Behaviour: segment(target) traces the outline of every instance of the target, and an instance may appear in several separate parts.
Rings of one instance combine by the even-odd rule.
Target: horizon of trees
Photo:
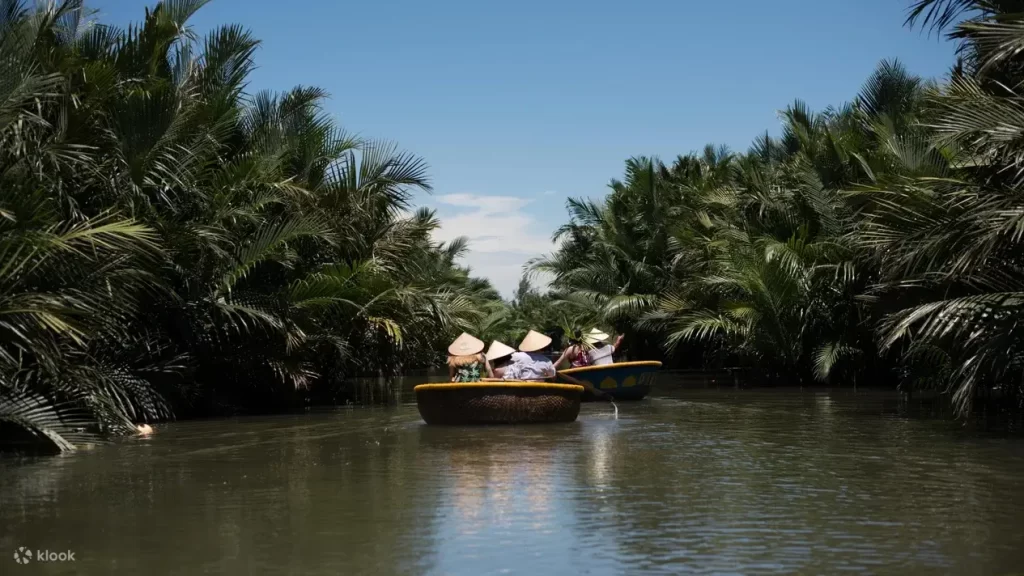
[[[414,191],[431,189],[425,161],[388,143],[349,135],[323,110],[325,91],[303,85],[281,93],[245,91],[258,40],[239,25],[221,25],[200,38],[187,22],[208,0],[167,0],[144,12],[142,21],[123,29],[94,22],[81,0],[66,0],[29,7],[19,1],[0,2],[0,427],[3,437],[41,438],[60,451],[163,418],[291,409],[306,394],[326,403],[351,399],[351,377],[367,373],[390,379],[408,369],[442,364],[447,344],[461,331],[514,344],[531,328],[559,338],[596,325],[628,335],[628,354],[688,367],[756,366],[767,383],[875,383],[948,392],[962,416],[981,395],[1001,394],[1009,405],[1021,398],[1024,205],[1024,102],[1017,93],[1024,78],[1024,21],[1011,3],[970,0],[914,0],[907,23],[947,34],[960,48],[947,83],[916,78],[897,62],[883,62],[851,102],[816,113],[798,101],[784,111],[781,137],[760,136],[744,154],[713,145],[665,164],[656,158],[632,157],[604,200],[570,200],[557,252],[534,261],[510,302],[458,263],[467,241],[435,242],[436,215],[410,205]],[[544,272],[553,279],[547,292],[530,285],[530,275]]]
[[[1021,3],[974,0],[913,0],[906,24],[945,34],[959,46],[947,83],[915,77],[896,61],[882,62],[851,102],[815,112],[798,100],[782,112],[782,136],[759,136],[744,154],[712,145],[666,164],[648,156],[628,159],[623,180],[614,180],[604,200],[570,199],[569,220],[554,236],[563,243],[554,254],[533,261],[530,268],[553,275],[552,298],[600,310],[600,321],[633,335],[644,355],[664,351],[672,362],[687,366],[755,366],[765,383],[882,383],[906,390],[933,389],[949,394],[960,416],[969,414],[976,398],[999,394],[1005,406],[1019,406],[1024,356],[1021,322],[1024,318],[1024,273],[1021,241],[1024,236],[1024,101],[1019,94],[1024,80],[1024,18]]]

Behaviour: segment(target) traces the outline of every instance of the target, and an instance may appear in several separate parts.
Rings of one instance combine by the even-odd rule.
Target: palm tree
[[[664,342],[668,350],[700,362],[748,362],[769,368],[761,371],[789,381],[854,377],[858,370],[881,368],[864,359],[874,356],[872,306],[859,297],[878,276],[878,261],[857,250],[854,225],[875,200],[856,187],[888,178],[890,173],[932,175],[941,170],[943,157],[924,139],[916,121],[923,116],[921,101],[927,86],[896,63],[883,62],[852,104],[815,114],[799,101],[783,112],[782,138],[760,137],[745,155],[709,146],[701,153],[678,158],[671,168],[642,158],[629,161],[625,183],[615,183],[606,202],[570,201],[570,222],[559,231],[563,246],[554,255],[533,265],[554,275],[556,288],[564,294],[599,302],[608,319],[624,320],[636,331]]]
[[[920,0],[913,5],[908,22],[946,31],[959,43],[959,59],[948,85],[932,91],[926,100],[930,111],[924,121],[932,133],[931,164],[934,173],[886,181],[869,192],[877,200],[861,225],[862,245],[881,261],[881,277],[876,289],[898,305],[881,322],[882,347],[901,350],[909,359],[938,366],[923,374],[951,393],[961,414],[969,412],[976,397],[996,388],[1012,397],[1019,396],[1022,344],[1020,330],[1023,270],[1020,258],[1020,218],[1024,203],[1019,193],[1022,151],[1016,134],[1024,127],[1022,100],[1015,92],[1023,78],[1019,55],[1012,47],[1024,40],[1024,22],[1015,3],[994,3],[969,0]]]
[[[27,10],[18,2],[4,2],[0,17],[0,142],[5,190],[0,212],[0,422],[46,438],[62,450],[82,439],[80,430],[105,433],[128,429],[133,422],[227,409],[285,410],[301,387],[332,386],[361,371],[393,375],[410,363],[433,362],[440,342],[477,321],[497,294],[456,265],[466,243],[438,244],[430,238],[439,223],[429,211],[410,212],[413,192],[430,189],[425,161],[388,143],[351,137],[323,111],[324,91],[302,86],[281,94],[244,92],[258,42],[240,26],[220,26],[200,39],[187,22],[206,0],[173,0],[146,10],[143,22],[123,30],[90,21],[80,0],[67,0]]]
[[[553,239],[561,246],[554,254],[529,262],[531,272],[551,275],[553,293],[566,313],[558,324],[583,326],[599,324],[612,327],[616,332],[627,333],[630,352],[642,356],[657,354],[657,348],[635,329],[637,320],[655,304],[658,294],[668,286],[671,278],[671,226],[679,214],[682,189],[674,180],[672,171],[656,158],[637,157],[626,161],[626,175],[623,181],[613,180],[610,184],[611,192],[603,203],[581,199],[568,199],[569,223],[557,230]],[[728,152],[709,149],[706,163],[676,167],[681,171],[720,170]]]
[[[70,104],[64,97],[71,81],[38,60],[38,53],[49,50],[79,50],[86,41],[77,33],[77,6],[71,2],[30,13],[14,2],[6,4],[0,18],[0,59],[4,81],[0,85],[0,154],[4,168],[0,175],[5,192],[0,202],[0,428],[43,436],[57,449],[67,449],[101,431],[125,430],[133,420],[165,416],[167,407],[141,376],[140,371],[160,372],[161,363],[141,362],[125,353],[146,336],[128,328],[127,322],[141,312],[140,296],[158,288],[156,280],[145,268],[156,259],[157,237],[153,229],[112,208],[87,214],[78,208],[68,190],[102,184],[101,162],[94,150],[76,143],[68,136],[73,124],[54,121],[68,116]],[[106,345],[118,341],[120,349]]]

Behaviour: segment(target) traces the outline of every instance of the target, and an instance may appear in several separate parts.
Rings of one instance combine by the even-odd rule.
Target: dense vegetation
[[[384,143],[346,135],[321,109],[324,91],[302,86],[281,94],[244,92],[258,42],[239,26],[223,26],[199,38],[186,22],[206,0],[168,0],[145,12],[145,21],[123,30],[90,21],[79,0],[67,0],[28,10],[17,1],[0,2],[0,424],[4,433],[33,431],[65,450],[87,435],[128,430],[135,423],[177,415],[222,413],[240,408],[288,408],[300,389],[312,387],[323,398],[342,399],[344,379],[356,373],[395,374],[406,366],[436,363],[454,333],[478,322],[500,301],[495,291],[455,264],[466,243],[436,244],[429,237],[437,222],[432,212],[410,208],[411,193],[429,188],[424,161]]]
[[[554,291],[570,301],[589,301],[611,324],[662,343],[686,366],[749,365],[770,381],[792,383],[865,381],[948,391],[962,415],[979,396],[997,392],[1006,403],[1019,401],[1024,363],[1024,292],[1024,246],[1024,101],[1018,93],[1024,81],[1024,4],[1018,1],[958,0],[915,0],[907,23],[948,35],[959,43],[958,59],[947,82],[938,86],[912,76],[896,62],[883,62],[850,104],[815,113],[798,101],[784,111],[781,137],[759,137],[746,154],[711,146],[666,165],[651,157],[628,160],[625,177],[603,201],[571,200],[569,222],[557,233],[564,243],[555,254],[534,263],[534,268],[554,275]]]
[[[258,42],[239,26],[223,26],[200,38],[186,23],[207,0],[168,0],[147,11],[142,22],[123,30],[91,21],[80,0],[26,7],[14,0],[0,3],[0,433],[32,433],[65,450],[90,437],[130,430],[133,423],[183,415],[289,408],[304,389],[318,401],[339,401],[351,395],[344,383],[355,374],[396,375],[408,367],[438,365],[448,342],[461,330],[514,344],[530,327],[560,334],[598,325],[628,333],[629,353],[688,367],[748,365],[770,382],[865,382],[949,391],[963,414],[979,396],[997,392],[1012,401],[1020,397],[1024,213],[1024,101],[1016,92],[1024,79],[1024,6],[1017,1],[915,0],[908,21],[959,41],[959,58],[947,82],[935,85],[913,76],[895,62],[883,62],[850,104],[816,113],[799,102],[786,109],[781,137],[759,137],[746,154],[712,146],[666,165],[654,158],[632,158],[604,201],[571,200],[559,251],[531,265],[554,278],[547,294],[523,281],[511,303],[456,263],[466,242],[435,243],[435,214],[410,206],[413,193],[430,188],[424,161],[387,143],[349,136],[321,110],[325,92],[304,86],[279,94],[245,90]]]

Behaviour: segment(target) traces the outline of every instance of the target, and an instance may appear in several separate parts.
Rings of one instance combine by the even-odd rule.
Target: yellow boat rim
[[[513,381],[461,382],[421,384],[414,387],[414,392],[434,390],[473,389],[543,389],[569,391],[583,392],[584,387],[579,385],[541,382]]]
[[[661,367],[662,363],[658,361],[635,361],[600,365],[596,365],[559,370],[558,373],[570,374],[574,374],[591,371],[604,370],[619,368],[640,367],[653,367],[657,368]]]

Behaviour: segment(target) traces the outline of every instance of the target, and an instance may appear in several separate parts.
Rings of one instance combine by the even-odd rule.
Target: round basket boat
[[[661,362],[653,361],[638,361],[574,368],[558,371],[559,375],[567,375],[575,379],[586,383],[603,392],[607,393],[617,400],[638,400],[643,398],[650,392],[652,376],[662,366]],[[583,398],[584,401],[595,400],[588,392]]]
[[[541,382],[511,381],[489,381],[485,382],[422,384],[414,388],[418,408],[422,418],[428,424],[454,425],[475,424],[508,424],[573,422],[577,419],[584,387],[576,385]]]

